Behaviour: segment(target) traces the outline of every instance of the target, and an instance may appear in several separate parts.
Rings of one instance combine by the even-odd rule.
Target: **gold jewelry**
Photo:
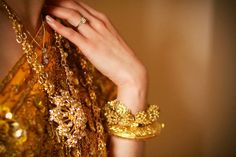
[[[73,73],[70,69],[66,62],[66,58],[68,54],[64,52],[62,42],[65,42],[59,34],[55,33],[54,37],[56,41],[55,40],[55,44],[61,55],[61,63],[62,67],[64,67],[66,75],[66,82],[70,90],[63,90],[57,91],[55,86],[49,78],[48,74],[44,68],[44,64],[39,64],[37,53],[33,49],[33,45],[28,41],[27,34],[24,30],[23,26],[12,12],[4,1],[0,0],[1,4],[3,5],[7,12],[12,23],[16,36],[16,41],[21,45],[23,50],[26,55],[27,62],[38,75],[38,82],[43,88],[47,94],[50,102],[56,106],[49,111],[50,117],[50,121],[57,123],[58,127],[56,127],[56,136],[59,141],[63,144],[68,155],[73,149],[73,153],[76,153],[78,157],[81,156],[81,139],[86,135],[85,126],[86,128],[87,119],[84,112],[83,113],[82,105],[79,100],[78,94],[79,90],[74,88],[74,82],[79,82],[78,79],[73,79]],[[101,110],[97,103],[97,99],[94,87],[92,73],[94,71],[94,67],[90,64],[85,57],[81,53],[79,62],[81,66],[85,79],[85,85],[88,89],[89,97],[85,99],[85,105],[91,108],[92,112],[94,116],[94,123],[91,127],[95,124],[95,128],[90,128],[98,133],[96,137],[97,141],[98,156],[102,156],[106,151],[105,134],[100,115]]]
[[[80,20],[77,26],[76,27],[78,30],[79,28],[79,27],[87,22],[87,19],[86,18],[82,16],[80,19]]]
[[[15,14],[13,14],[7,4],[2,0],[1,0],[2,4],[6,10],[8,14],[10,19],[12,20],[13,28],[16,34],[16,40],[22,47],[22,49],[26,55],[27,61],[39,77],[38,81],[42,86],[48,95],[49,101],[56,106],[49,111],[50,115],[50,120],[58,124],[56,131],[59,137],[59,142],[64,141],[66,147],[70,149],[72,147],[76,147],[78,142],[81,138],[85,136],[85,130],[87,119],[81,105],[80,101],[76,99],[74,94],[78,92],[75,90],[71,81],[73,73],[69,69],[65,60],[68,54],[62,50],[61,43],[61,36],[55,33],[56,39],[56,47],[60,50],[63,66],[65,68],[66,76],[66,80],[69,85],[69,91],[61,89],[58,93],[57,91],[56,93],[54,84],[48,79],[49,75],[44,69],[44,65],[40,63],[37,59],[38,58],[37,54],[33,49],[33,47],[28,40],[26,33],[23,26],[19,21]]]
[[[27,34],[31,37],[32,41],[34,41],[40,49],[43,49],[44,48],[45,42],[45,26],[44,21],[42,18],[42,23],[37,32],[36,33],[35,37],[34,38],[32,34],[31,36],[31,33],[27,30],[26,29]],[[43,28],[43,48],[42,48],[38,42],[37,42],[35,38],[37,38],[37,37],[39,34],[42,28]]]
[[[41,48],[40,44],[37,42],[35,38],[36,38],[41,30],[43,25],[41,25],[36,34],[34,38],[28,30],[27,29],[27,34],[30,36],[32,40],[31,43],[34,42],[36,43],[39,48]]]
[[[109,101],[106,105],[104,109],[104,114],[107,120],[109,132],[114,135],[119,136],[124,138],[137,139],[143,139],[156,136],[156,135],[160,133],[161,127],[161,125],[156,121],[159,117],[160,110],[158,109],[160,108],[155,105],[150,105],[146,111],[141,111],[134,115],[131,112],[124,104],[117,100],[112,100],[114,101]]]
[[[104,128],[102,124],[101,114],[101,110],[97,103],[97,96],[95,92],[93,81],[93,76],[88,73],[89,71],[92,72],[94,71],[94,66],[93,66],[87,62],[87,59],[81,54],[80,64],[84,73],[86,81],[86,85],[88,89],[90,99],[86,99],[85,102],[86,100],[88,105],[89,104],[92,109],[93,115],[94,113],[94,118],[96,119],[95,123],[96,129],[98,133],[98,138],[97,136],[98,142],[98,151],[100,155],[97,155],[100,156],[104,153],[102,152],[106,149],[105,136]],[[78,51],[81,53],[79,49]]]
[[[40,27],[35,36],[34,38],[28,30],[25,31],[29,34],[28,35],[32,38],[31,44],[33,40],[41,50],[42,52],[42,61],[43,65],[47,65],[49,61],[48,59],[47,50],[47,46],[45,44],[45,34],[46,36],[45,32],[46,33],[44,20],[42,20],[42,23]],[[37,37],[42,28],[43,28],[43,39],[42,46],[37,42],[35,38]]]
[[[164,126],[164,125],[157,122],[155,122],[151,124],[146,126],[135,127],[127,126],[113,125],[109,127],[109,134],[119,137],[128,139],[143,140],[147,139],[152,138],[160,134],[161,130]]]

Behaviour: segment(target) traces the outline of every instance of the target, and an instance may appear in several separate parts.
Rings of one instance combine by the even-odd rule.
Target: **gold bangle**
[[[112,135],[118,136],[123,138],[134,139],[145,139],[153,137],[159,134],[164,125],[157,122],[157,120],[159,116],[160,111],[158,106],[154,105],[149,105],[149,106],[146,111],[141,111],[134,115],[131,112],[124,104],[117,100],[107,102],[104,108],[104,114],[106,118],[107,122],[108,132]]]
[[[115,125],[109,127],[109,134],[115,136],[128,139],[139,140],[144,140],[155,137],[156,136],[160,134],[161,130],[163,127],[163,125],[157,122],[155,122],[150,125],[139,127],[131,127]]]

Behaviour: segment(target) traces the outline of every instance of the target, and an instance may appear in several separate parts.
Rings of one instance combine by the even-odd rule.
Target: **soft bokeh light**
[[[191,0],[102,0],[85,0],[90,4],[97,9],[106,13],[110,18],[129,44],[148,68],[150,75],[150,79],[149,102],[158,104],[161,108],[161,121],[165,123],[165,128],[160,137],[147,142],[145,154],[146,157],[223,157],[236,155],[235,151],[236,145],[236,118],[234,117],[236,113],[235,84],[235,50],[236,34],[235,1]]]

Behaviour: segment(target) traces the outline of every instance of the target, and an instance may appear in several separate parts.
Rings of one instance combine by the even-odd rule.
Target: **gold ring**
[[[82,16],[80,19],[79,23],[76,27],[78,30],[79,27],[87,22],[87,19],[86,18]]]

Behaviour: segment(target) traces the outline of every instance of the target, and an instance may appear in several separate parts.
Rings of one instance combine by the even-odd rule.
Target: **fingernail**
[[[52,23],[54,22],[54,20],[51,16],[47,15],[46,18],[47,22]]]

